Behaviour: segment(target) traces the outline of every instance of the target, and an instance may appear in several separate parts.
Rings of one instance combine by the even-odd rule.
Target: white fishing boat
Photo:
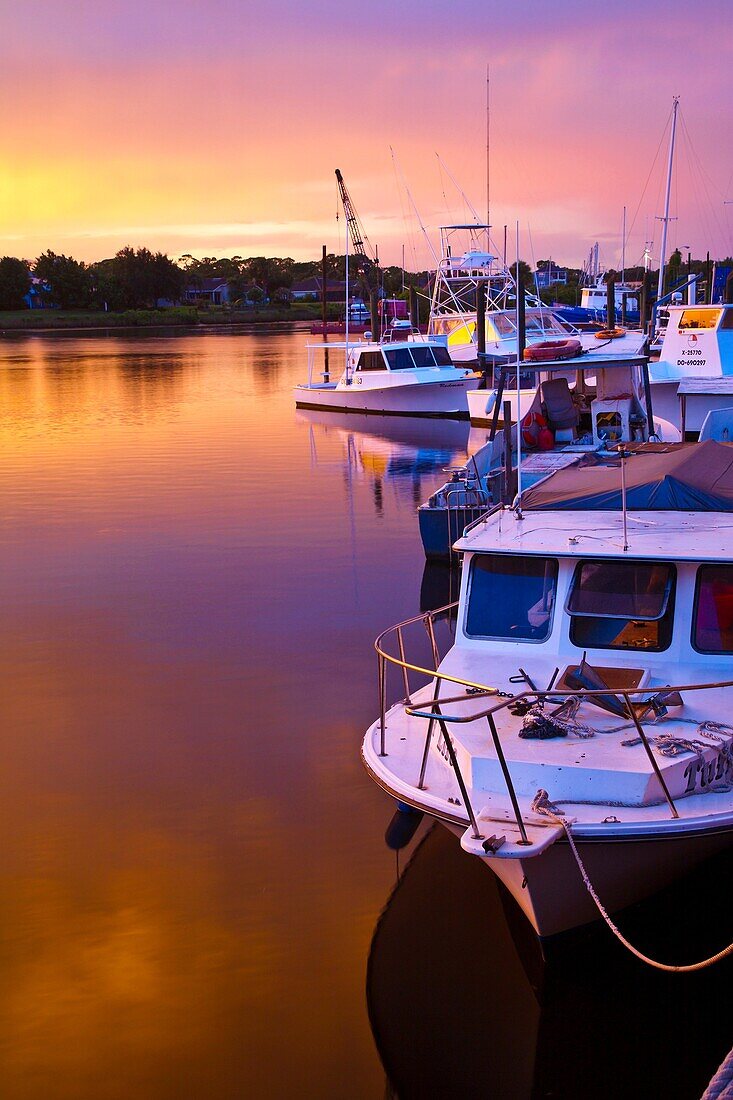
[[[476,364],[478,360],[477,299],[481,295],[485,303],[485,354],[488,360],[498,362],[517,355],[517,332],[515,323],[516,281],[511,270],[484,246],[488,243],[490,227],[484,223],[440,226],[441,250],[433,283],[428,333],[445,339],[452,359],[458,364]],[[526,344],[578,336],[579,329],[559,317],[536,296],[525,291],[526,311]]]
[[[432,339],[409,331],[405,332],[399,324],[391,329],[386,340],[376,342],[368,340],[352,343],[308,344],[308,380],[294,390],[296,406],[302,408],[336,410],[346,412],[468,419],[467,393],[479,385],[480,377],[470,369],[456,366],[451,359],[444,340]],[[336,357],[343,366],[336,380],[332,380],[330,365]]]
[[[677,426],[682,434],[696,438],[709,411],[733,407],[733,304],[711,304],[670,305],[659,357],[650,360],[649,371],[654,412]]]
[[[468,529],[457,545],[464,559],[458,608],[424,614],[390,629],[377,639],[381,715],[368,730],[361,751],[370,776],[398,801],[428,813],[460,835],[463,848],[501,878],[540,935],[553,935],[620,909],[652,893],[733,842],[733,726],[730,722],[733,675],[733,559],[730,548],[733,505],[733,447],[714,442],[642,446],[628,457],[558,472],[527,491],[521,510],[499,507]],[[447,654],[440,658],[439,633],[445,614],[453,615]],[[388,695],[395,687],[395,673],[402,701],[388,707]]]
[[[538,402],[538,383],[552,377],[565,376],[572,380],[577,369],[590,384],[586,391],[588,401],[593,398],[592,374],[614,359],[634,366],[645,360],[646,342],[644,334],[637,330],[613,330],[612,336],[605,330],[572,334],[547,327],[543,334],[539,327],[539,311],[527,310],[526,342],[517,385],[516,364],[518,342],[516,312],[508,311],[487,317],[487,326],[496,327],[497,338],[487,350],[487,367],[481,385],[468,399],[471,423],[480,426],[503,423],[503,402],[509,400],[512,420],[523,419]],[[506,334],[499,340],[499,327]]]
[[[452,560],[453,545],[467,525],[500,500],[512,502],[517,464],[521,463],[524,488],[563,467],[578,462],[589,453],[607,454],[620,443],[645,442],[652,438],[669,442],[680,440],[679,431],[653,414],[644,380],[646,356],[614,353],[615,340],[580,357],[564,361],[525,362],[521,371],[522,427],[519,441],[516,429],[516,363],[502,368],[494,387],[476,412],[475,398],[488,393],[479,389],[468,396],[473,421],[491,428],[486,432],[474,427],[474,441],[481,441],[471,449],[471,459],[461,467],[449,469],[451,477],[418,508],[421,538],[427,558]],[[499,409],[509,399],[512,412],[511,436],[506,443]]]

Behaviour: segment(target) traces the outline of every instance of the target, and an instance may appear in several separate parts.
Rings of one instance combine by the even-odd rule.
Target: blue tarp
[[[704,442],[663,445],[644,445],[631,451],[625,462],[627,509],[632,510],[733,511],[733,445],[709,440]],[[587,463],[558,471],[529,489],[522,496],[522,506],[528,510],[583,510],[616,511],[622,508],[620,460],[602,464],[593,456]]]

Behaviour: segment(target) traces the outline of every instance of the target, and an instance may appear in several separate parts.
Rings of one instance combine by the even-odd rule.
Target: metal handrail
[[[412,617],[381,632],[374,643],[379,665],[380,721],[380,756],[386,756],[386,665],[390,663],[402,669],[406,693],[406,714],[429,721],[426,740],[422,756],[418,789],[423,789],[429,748],[435,724],[440,727],[476,839],[481,839],[476,818],[448,729],[448,724],[466,724],[485,718],[489,725],[492,739],[507,787],[521,839],[518,843],[529,844],[517,796],[495,723],[495,714],[522,701],[543,704],[547,700],[564,700],[570,696],[583,700],[597,698],[600,693],[599,688],[583,688],[576,690],[546,689],[528,689],[507,697],[503,691],[495,687],[438,671],[440,661],[434,634],[434,625],[436,618],[457,608],[458,600],[438,608]],[[642,719],[648,711],[638,714],[630,696],[689,692],[733,687],[733,680],[705,683],[679,684],[617,689],[607,688],[604,693],[623,698],[629,718],[634,724],[653,771],[659,783],[673,818],[680,817],[642,724]],[[460,685],[482,696],[503,696],[488,707],[469,715],[445,714],[441,706],[459,701],[460,696],[440,700],[440,688],[444,682]],[[406,627],[421,622],[426,626],[431,643],[435,666],[432,670],[405,660],[403,632]],[[432,700],[425,707],[411,704],[408,677],[409,670],[435,680]],[[384,647],[384,640],[393,633],[397,634],[400,656],[393,655]],[[466,702],[473,697],[467,694]]]
[[[469,485],[467,480],[462,484],[457,484],[446,490],[445,494],[449,551],[451,557],[453,553],[453,542],[460,536],[458,530],[458,516],[460,512],[473,514],[477,509],[483,509],[482,516],[491,505],[491,494],[481,486]],[[451,498],[463,494],[464,500],[463,504],[452,505]],[[474,503],[469,504],[469,495],[474,497]],[[455,523],[451,524],[451,516],[455,514]],[[473,522],[481,517],[474,516]]]

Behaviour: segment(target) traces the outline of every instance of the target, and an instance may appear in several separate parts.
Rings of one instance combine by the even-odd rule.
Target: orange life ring
[[[574,338],[569,338],[564,340],[544,341],[525,347],[523,359],[529,361],[543,361],[567,359],[577,356],[582,353],[582,346],[580,341]]]
[[[601,329],[595,333],[595,338],[599,340],[611,340],[621,338],[626,334],[626,330],[620,327],[616,327],[612,329]]]

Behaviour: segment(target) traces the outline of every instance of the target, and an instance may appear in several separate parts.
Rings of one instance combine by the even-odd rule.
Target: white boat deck
[[[580,511],[526,511],[521,521],[510,508],[486,516],[454,545],[458,551],[490,551],[496,553],[550,554],[556,556],[618,557],[623,550],[623,520],[620,512]],[[729,559],[733,527],[733,513],[659,511],[655,512],[628,512],[627,517],[629,558],[648,558],[685,561],[725,561]]]

